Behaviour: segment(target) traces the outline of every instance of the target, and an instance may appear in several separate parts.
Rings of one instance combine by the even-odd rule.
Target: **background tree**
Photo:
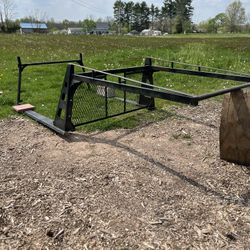
[[[0,21],[1,29],[4,31],[8,32],[9,27],[11,23],[11,19],[13,18],[15,14],[16,6],[14,2],[15,1],[9,0],[0,0]]]
[[[175,1],[176,9],[176,16],[175,25],[176,33],[181,33],[189,31],[191,28],[192,23],[191,22],[191,18],[193,14],[192,0],[177,0]]]
[[[151,28],[154,29],[154,25],[156,17],[156,6],[155,8],[154,4],[151,4],[149,11],[149,16]]]
[[[133,19],[133,14],[134,2],[132,1],[128,1],[130,2],[125,3],[124,11],[125,19],[125,24],[127,27],[128,31],[131,31]]]
[[[116,23],[118,28],[117,32],[120,33],[121,33],[121,30],[125,23],[125,3],[123,1],[119,0],[117,0],[114,4],[114,8],[113,6],[114,11],[114,15],[115,23]]]
[[[133,16],[132,21],[133,19],[132,24],[132,29],[137,31],[141,31],[141,8],[140,3],[136,2],[138,3],[135,3],[133,10]]]
[[[88,33],[93,32],[93,30],[94,30],[96,26],[96,22],[94,20],[90,19],[85,19],[84,21],[83,19],[82,26],[84,30],[84,31]]]
[[[145,1],[141,2],[143,3],[136,2],[133,9],[133,16],[132,29],[133,29],[139,32],[145,29],[147,29],[149,28],[150,20],[150,10]]]
[[[250,13],[247,17],[246,25],[245,30],[245,31],[250,33]]]
[[[218,14],[213,18],[214,20],[216,32],[217,34],[220,30],[221,32],[224,31],[226,25],[227,19],[227,17],[225,13],[220,13]]]
[[[70,21],[66,19],[65,18],[62,22],[62,24],[64,28],[64,29],[68,29],[70,24]]]
[[[144,0],[141,4],[141,30],[148,29],[149,29],[150,21],[150,8],[148,7],[146,2]]]
[[[159,8],[157,7],[155,7],[155,11],[154,26],[155,29],[160,29],[160,22],[161,12]]]
[[[210,33],[218,33],[219,31],[222,32],[225,30],[225,26],[227,21],[227,17],[226,17],[225,13],[219,13],[213,18],[211,18],[206,21],[201,22],[199,25],[199,29],[201,32]]]
[[[38,9],[34,9],[32,12],[32,14],[30,16],[31,19],[30,22],[34,23],[37,30],[34,31],[37,32],[38,32],[38,28],[39,30],[41,26],[41,23],[45,23],[47,20],[47,16],[46,12],[43,11]]]
[[[193,13],[192,0],[164,0],[161,10],[153,4],[149,7],[145,1],[141,2],[135,2],[131,1],[127,2],[123,2],[122,0],[117,0],[114,4],[114,19],[116,24],[119,29],[126,27],[128,32],[132,29],[137,31],[141,31],[144,29],[148,29],[151,25],[151,28],[159,28],[163,31],[166,31],[172,34],[174,29],[179,33],[190,30],[192,28],[191,17]]]
[[[57,30],[56,23],[54,19],[55,18],[51,18],[49,19],[48,19],[46,23],[47,23],[47,26],[49,30],[56,31]]]
[[[229,32],[236,32],[240,31],[240,26],[246,22],[246,18],[245,9],[243,6],[241,1],[234,1],[228,6],[226,10],[227,24],[227,28]]]
[[[163,3],[162,12],[163,30],[169,32],[167,33],[172,33],[173,29],[173,23],[174,19],[176,16],[177,11],[176,7],[176,2],[172,0],[165,0]]]

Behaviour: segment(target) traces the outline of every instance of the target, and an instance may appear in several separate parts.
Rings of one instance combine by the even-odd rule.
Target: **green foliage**
[[[95,29],[96,25],[96,22],[94,20],[90,19],[85,19],[84,21],[83,19],[82,25],[83,29],[87,32],[91,32]]]
[[[164,0],[161,10],[153,4],[149,7],[145,1],[141,2],[125,2],[118,0],[114,3],[114,18],[120,33],[121,27],[128,27],[128,31],[133,30],[141,31],[144,29],[153,28],[157,28],[162,30],[166,32],[173,33],[174,28],[177,33],[181,33],[186,32],[191,29],[191,18],[193,11],[192,0]]]
[[[122,2],[124,1],[118,0],[114,3],[113,11],[114,9],[114,18],[116,25],[117,23],[117,29],[118,27],[117,33],[121,33],[121,29],[125,24],[126,17],[125,12],[125,7],[126,3]]]
[[[240,25],[244,24],[246,20],[245,8],[243,6],[241,1],[234,1],[227,7],[226,11],[226,15],[227,19],[226,26],[229,32],[237,32],[241,30],[241,29]]]
[[[188,32],[191,28],[191,17],[193,13],[192,0],[176,0],[175,5],[176,3],[176,22],[175,26],[176,30],[176,33],[184,33]]]
[[[2,30],[4,32],[9,33],[13,33],[17,32],[20,28],[19,23],[16,21],[12,21],[10,19],[7,23],[7,25],[1,25],[0,23],[0,30]]]
[[[125,24],[127,27],[129,31],[133,28],[130,27],[132,27],[133,15],[134,2],[132,1],[130,1],[126,3],[124,8],[125,20]]]
[[[245,12],[245,9],[241,1],[233,1],[227,8],[225,13],[220,13],[215,16],[215,17],[208,20],[200,23],[199,25],[199,29],[201,32],[212,33],[237,32],[245,31],[246,33],[248,30],[248,25],[250,25],[246,23],[247,20]]]
[[[0,0],[0,31],[6,32],[9,33],[16,31],[17,30],[15,29],[19,27],[13,22],[12,23],[12,19],[14,15],[16,10],[16,6],[14,1],[12,0]]]
[[[150,10],[145,1],[144,1],[140,3],[139,2],[135,3],[131,1],[129,2],[124,2],[120,0],[117,0],[114,4],[114,16],[115,22],[117,25],[117,33],[121,33],[122,28],[127,27],[128,31],[133,30],[141,31],[145,29],[149,28],[150,20]]]
[[[200,23],[199,27],[201,30],[202,31],[208,33],[216,33],[225,31],[225,26],[227,22],[227,18],[225,14],[226,13],[220,13],[215,16],[215,17],[208,20],[204,22]]]
[[[163,2],[163,6],[161,12],[163,25],[165,26],[164,29],[164,31],[166,31],[171,34],[173,33],[173,28],[174,18],[176,17],[177,11],[176,7],[176,2],[172,0],[166,0]]]
[[[132,28],[133,29],[139,31],[141,31],[145,29],[148,29],[149,27],[150,20],[149,19],[150,14],[150,10],[145,1],[141,3],[136,3],[134,7],[133,17]]]

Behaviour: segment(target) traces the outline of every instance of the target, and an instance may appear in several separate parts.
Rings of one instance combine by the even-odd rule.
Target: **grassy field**
[[[24,64],[25,63],[40,61],[77,59],[79,53],[83,53],[85,65],[93,68],[102,69],[141,65],[145,57],[149,56],[171,60],[225,69],[235,71],[250,73],[250,35],[219,35],[215,36],[199,35],[187,35],[149,38],[141,37],[91,36],[38,35],[30,35],[26,36],[14,35],[1,35],[0,36],[0,89],[3,93],[0,97],[0,118],[5,118],[14,114],[10,106],[15,105],[17,84],[17,62],[16,57],[20,56]],[[41,113],[53,118],[60,93],[60,90],[66,67],[66,65],[58,66],[42,66],[24,69],[23,78],[23,86],[22,99],[36,106],[36,110]],[[194,94],[204,93],[234,85],[234,82],[176,75],[164,74],[157,74],[155,84]],[[145,119],[150,120],[159,119],[167,114],[161,111],[166,109],[169,104],[167,101],[157,100],[156,104],[159,111],[155,113],[151,114],[145,111],[138,114],[128,115],[107,121],[91,126],[91,129],[100,128],[105,129],[119,127],[130,127]],[[169,65],[159,61],[159,65]]]

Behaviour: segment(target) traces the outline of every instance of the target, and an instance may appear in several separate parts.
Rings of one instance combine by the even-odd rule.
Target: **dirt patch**
[[[245,249],[249,248],[250,216],[249,169],[241,166],[219,160],[219,142],[218,138],[220,109],[220,104],[216,102],[206,102],[198,107],[171,108],[176,115],[163,121],[130,130],[119,130],[86,134],[77,132],[62,138],[43,127],[23,118],[0,121],[0,249],[96,249],[191,249]]]

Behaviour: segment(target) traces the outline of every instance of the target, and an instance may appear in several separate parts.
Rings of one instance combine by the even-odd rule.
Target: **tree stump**
[[[250,92],[245,93],[241,90],[239,91],[235,91],[230,94],[225,96],[223,102],[221,119],[220,130],[220,155],[221,159],[231,162],[247,166],[250,166]]]

